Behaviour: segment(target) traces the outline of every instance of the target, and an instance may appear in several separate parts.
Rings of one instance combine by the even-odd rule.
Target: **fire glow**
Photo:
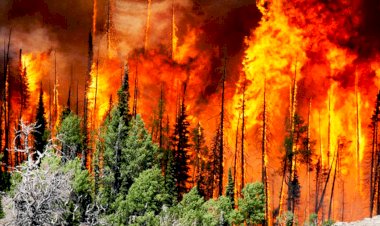
[[[305,2],[300,0],[286,1],[271,1],[259,0],[255,3],[262,17],[245,37],[238,56],[229,56],[225,46],[214,45],[205,28],[189,22],[179,14],[195,5],[192,0],[185,3],[168,1],[136,3],[136,10],[146,11],[133,29],[139,30],[139,37],[127,37],[117,26],[127,18],[118,0],[106,1],[94,0],[91,27],[94,36],[94,52],[89,89],[87,94],[90,128],[95,131],[102,123],[109,108],[110,99],[116,101],[125,65],[129,65],[130,107],[137,98],[137,113],[142,115],[148,129],[152,131],[161,91],[164,90],[165,108],[165,118],[173,129],[179,99],[182,94],[183,83],[187,84],[185,101],[192,129],[199,123],[203,126],[207,145],[211,147],[219,122],[223,68],[226,72],[226,84],[224,141],[224,183],[226,183],[228,168],[234,168],[234,157],[244,148],[244,164],[238,157],[237,178],[241,178],[240,165],[243,163],[245,183],[261,180],[261,161],[263,114],[265,114],[265,163],[267,170],[269,216],[277,209],[281,212],[286,208],[286,190],[281,196],[280,191],[282,186],[281,163],[285,151],[284,140],[287,132],[286,121],[297,113],[308,125],[308,136],[315,142],[312,146],[312,166],[320,160],[323,169],[338,169],[336,187],[333,197],[332,219],[341,220],[355,220],[368,215],[368,159],[371,142],[369,126],[379,85],[380,67],[380,55],[376,53],[362,57],[354,42],[360,35],[356,29],[361,23],[360,16],[352,16],[354,8],[348,1],[341,0],[336,3],[325,3],[315,0]],[[23,117],[32,122],[41,83],[44,91],[45,106],[55,106],[47,112],[46,116],[53,131],[59,121],[59,115],[55,114],[66,107],[69,85],[71,90],[71,106],[74,110],[75,100],[79,100],[79,115],[83,114],[83,90],[85,73],[75,73],[74,78],[70,78],[70,67],[73,63],[69,58],[58,55],[58,61],[65,61],[58,74],[58,82],[54,82],[54,52],[46,49],[26,51],[22,56],[22,65],[25,69],[29,87],[31,107],[23,112]],[[316,187],[315,169],[309,171],[306,166],[296,159],[293,164],[299,175],[301,188],[301,196],[295,212],[300,222],[314,212]],[[327,197],[321,211],[320,217],[327,218],[328,201]],[[242,119],[243,93],[245,128],[241,129]],[[100,7],[106,5],[109,15],[103,16]],[[235,138],[242,135],[242,130],[245,134],[242,140]],[[13,112],[17,112],[17,104],[13,104]],[[242,182],[237,180],[236,191]],[[265,98],[266,110],[262,110]],[[18,121],[15,115],[13,125]],[[337,162],[338,151],[341,158]],[[330,196],[330,183],[327,190]],[[161,25],[159,19],[165,20]]]

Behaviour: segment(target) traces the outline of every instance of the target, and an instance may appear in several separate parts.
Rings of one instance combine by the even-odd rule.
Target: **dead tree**
[[[224,171],[223,167],[224,153],[224,139],[223,141],[224,135],[224,112],[225,90],[225,84],[226,76],[227,70],[226,72],[227,62],[227,58],[225,58],[222,79],[222,85],[221,104],[220,123],[220,131],[219,156],[218,165],[219,163],[218,170],[218,174],[219,179],[218,188],[218,193],[220,197],[223,193],[223,177]]]
[[[263,225],[266,225],[267,223],[270,219],[268,204],[268,189],[266,161],[267,151],[267,112],[266,91],[266,78],[264,75],[264,81],[263,98],[263,102],[262,123],[262,134],[261,147],[262,151],[261,155],[262,167],[262,182],[264,185],[265,205],[265,220],[263,221]]]
[[[374,206],[375,202],[374,202],[376,194],[378,194],[377,188],[378,178],[378,169],[379,165],[378,164],[379,153],[378,142],[379,144],[378,137],[378,125],[380,113],[380,90],[377,95],[377,97],[375,105],[375,109],[371,119],[372,139],[371,149],[370,182],[370,215],[371,218],[374,211]]]
[[[241,185],[240,190],[242,193],[243,187],[244,189],[245,175],[245,160],[244,151],[244,147],[245,123],[245,85],[246,87],[245,80],[243,84],[242,97],[242,118],[241,137],[241,157],[240,155],[241,161]]]
[[[88,153],[89,142],[88,123],[88,90],[91,83],[91,75],[93,60],[93,41],[91,32],[89,33],[88,46],[88,58],[87,71],[85,76],[84,97],[84,103],[83,124],[83,130],[84,138],[82,154],[81,158],[82,164],[82,169],[86,168],[87,157]]]
[[[9,65],[10,57],[9,55],[10,51],[11,39],[12,29],[10,29],[8,39],[8,43],[6,48],[5,45],[5,40],[4,43],[4,59],[3,78],[1,90],[2,90],[1,96],[0,117],[0,151],[2,151],[4,156],[3,157],[3,162],[8,166],[9,150],[9,116],[10,102],[8,98],[9,98],[9,88],[7,84],[9,83]],[[2,124],[4,121],[4,130],[5,134],[4,143],[4,147],[2,146],[3,134],[3,129],[2,131],[3,126]]]
[[[53,153],[46,151],[42,153],[37,150],[37,152],[32,152],[32,146],[29,145],[29,139],[32,134],[38,127],[36,123],[25,124],[21,119],[19,135],[24,144],[22,149],[16,148],[14,151],[24,153],[28,156],[27,165],[17,167],[15,172],[20,174],[22,179],[15,189],[15,194],[13,199],[16,218],[14,221],[16,225],[43,225],[48,222],[52,224],[62,223],[64,220],[63,218],[66,211],[66,204],[69,202],[72,190],[71,184],[71,180],[74,174],[74,170],[70,170],[64,173],[64,172],[53,168],[48,163],[40,165],[42,158]]]

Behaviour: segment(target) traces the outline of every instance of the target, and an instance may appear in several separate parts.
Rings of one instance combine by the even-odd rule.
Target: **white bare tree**
[[[20,123],[21,129],[18,133],[19,139],[23,141],[23,150],[16,147],[15,151],[27,154],[27,164],[20,165],[15,169],[14,174],[20,174],[21,181],[16,185],[13,199],[14,205],[15,218],[14,223],[17,225],[51,225],[64,223],[64,216],[67,210],[66,205],[69,201],[73,190],[71,184],[72,179],[74,175],[74,170],[62,170],[55,165],[48,161],[41,161],[45,157],[53,157],[58,152],[53,152],[54,147],[52,139],[42,153],[38,150],[34,153],[30,144],[30,136],[37,128],[36,123],[26,124],[22,121]]]

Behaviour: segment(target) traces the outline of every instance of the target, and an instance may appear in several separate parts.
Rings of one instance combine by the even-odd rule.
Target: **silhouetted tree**
[[[42,153],[47,142],[46,129],[47,122],[46,121],[45,116],[45,112],[43,100],[43,92],[42,85],[41,83],[40,92],[38,106],[37,105],[36,124],[37,128],[35,130],[32,134],[34,138],[34,152],[38,151]]]
[[[189,123],[187,120],[186,108],[184,100],[185,100],[185,96],[186,84],[185,87],[183,97],[179,107],[179,114],[178,114],[171,141],[172,141],[172,149],[174,153],[174,167],[176,174],[175,176],[177,185],[178,193],[178,200],[180,200],[183,194],[187,192],[187,187],[186,185],[190,176],[189,175],[189,159],[188,150],[190,146],[189,141],[189,129],[188,131]]]

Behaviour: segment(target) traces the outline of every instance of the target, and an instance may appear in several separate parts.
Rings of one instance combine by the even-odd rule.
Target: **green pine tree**
[[[177,190],[175,174],[174,167],[174,162],[173,153],[172,151],[168,151],[168,159],[165,174],[165,186],[172,199],[172,204],[178,203],[177,202],[178,194],[178,190]]]
[[[121,161],[121,156],[123,147],[125,147],[125,137],[126,139],[128,129],[124,122],[122,117],[120,116],[120,112],[118,108],[114,108],[111,112],[110,118],[106,120],[105,124],[106,128],[105,133],[102,134],[102,138],[105,142],[104,157],[104,179],[103,177],[104,188],[103,195],[106,199],[106,203],[110,203],[116,199],[116,195],[119,193],[122,179],[120,170],[122,162]]]
[[[234,183],[231,171],[231,168],[229,168],[228,175],[228,184],[226,190],[226,198],[227,196],[230,200],[232,208],[234,208],[235,204],[234,197]]]
[[[116,201],[117,208],[115,214],[110,215],[111,222],[109,223],[120,225],[158,225],[157,219],[154,216],[158,214],[161,210],[163,205],[170,203],[170,197],[164,185],[164,178],[158,168],[153,168],[144,171],[138,176],[125,197]]]
[[[64,119],[61,123],[60,127],[58,129],[58,137],[61,139],[62,143],[62,150],[61,150],[64,157],[61,160],[66,161],[67,159],[72,160],[80,153],[81,153],[81,150],[83,142],[83,136],[81,126],[81,122],[80,118],[76,115],[72,113],[69,113]]]
[[[187,192],[188,188],[187,184],[189,177],[189,165],[188,167],[189,161],[188,150],[190,146],[189,141],[189,129],[188,131],[189,123],[187,120],[186,108],[184,102],[184,97],[179,110],[179,115],[178,115],[174,130],[174,133],[172,137],[172,148],[174,152],[174,170],[176,173],[175,177],[176,179],[176,184],[178,192],[178,200],[180,200],[183,194]]]
[[[154,166],[157,165],[158,158],[157,160],[158,147],[154,144],[153,144],[150,136],[146,130],[144,124],[139,115],[131,121],[129,130],[126,126],[118,108],[115,108],[112,112],[109,120],[107,120],[106,125],[107,129],[100,139],[104,139],[104,153],[103,186],[104,184],[103,195],[105,196],[107,203],[111,203],[116,199],[118,195],[127,194],[130,187],[141,172]]]
[[[242,191],[242,195],[243,197],[239,199],[239,208],[235,212],[233,218],[233,223],[239,225],[245,222],[248,225],[256,225],[262,223],[265,218],[265,200],[264,185],[258,181],[254,183],[250,183],[245,186]]]
[[[43,100],[43,94],[42,85],[41,83],[39,99],[37,110],[36,119],[36,124],[37,128],[36,129],[33,133],[34,141],[34,151],[38,151],[42,153],[47,142],[46,127],[47,122],[46,121],[45,116],[45,112]],[[35,159],[38,156],[34,155]]]
[[[158,146],[152,142],[151,136],[145,128],[144,122],[138,114],[135,119],[130,122],[130,127],[125,141],[125,145],[122,149],[121,162],[121,177],[123,178],[121,191],[127,193],[134,180],[138,177],[141,172],[148,169],[159,165]]]
[[[129,74],[128,67],[126,64],[124,71],[124,75],[121,87],[120,88],[118,91],[118,103],[117,107],[120,113],[120,114],[124,121],[125,125],[129,126],[129,122],[131,117],[129,110],[129,100],[130,96],[129,89]]]

